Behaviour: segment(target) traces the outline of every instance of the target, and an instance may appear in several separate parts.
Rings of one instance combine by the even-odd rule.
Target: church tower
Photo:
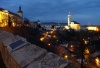
[[[22,19],[23,17],[23,11],[21,10],[21,6],[19,6],[19,9],[17,13]]]
[[[71,16],[69,11],[68,16],[68,25],[70,28],[71,20]]]

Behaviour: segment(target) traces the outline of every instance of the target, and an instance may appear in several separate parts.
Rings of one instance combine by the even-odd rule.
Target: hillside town
[[[21,6],[19,6],[19,10],[18,10],[17,14],[5,9],[1,8],[0,9],[0,50],[1,56],[6,67],[9,68],[49,68],[99,68],[100,66],[100,41],[100,26],[98,25],[82,25],[76,21],[72,21],[71,14],[69,11],[68,16],[65,17],[68,18],[68,22],[67,23],[47,22],[42,22],[39,20],[35,21],[31,21],[27,18],[23,18],[23,12],[21,8]]]

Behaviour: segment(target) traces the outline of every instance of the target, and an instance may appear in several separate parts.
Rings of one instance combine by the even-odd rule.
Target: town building
[[[100,31],[100,26],[96,26],[94,25],[92,26],[87,26],[86,29],[90,31]]]
[[[68,18],[68,28],[69,26],[68,30],[70,28],[76,30],[80,30],[80,26],[81,28],[80,24],[75,21],[71,21],[71,15],[69,11]]]
[[[23,22],[22,17],[23,13],[22,15],[21,7],[19,7],[19,9],[18,14],[12,12],[2,8],[0,8],[0,27],[4,27],[11,26],[15,27],[16,26],[21,26],[20,22],[21,24]]]
[[[78,30],[80,30],[80,26],[81,28],[80,24],[75,21],[72,21],[70,25],[71,29]]]
[[[71,20],[71,15],[69,11],[68,18],[68,25],[70,28]]]
[[[19,6],[19,9],[17,13],[22,19],[23,17],[23,11],[21,10],[21,6]]]

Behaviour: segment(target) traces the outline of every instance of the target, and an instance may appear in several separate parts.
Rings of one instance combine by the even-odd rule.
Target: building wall
[[[76,24],[73,22],[71,22],[70,27],[75,30],[79,30],[80,28],[80,24]]]
[[[87,29],[88,30],[96,31],[100,31],[100,27],[94,26],[90,26],[86,27]]]
[[[71,16],[69,11],[68,18],[68,26],[70,26],[71,22]]]
[[[7,21],[8,23],[8,13],[1,11],[0,12],[0,27],[7,26],[8,25]]]
[[[23,17],[23,14],[21,13],[16,13],[21,17]]]
[[[14,59],[9,52],[6,46],[4,46],[4,45],[1,41],[0,44],[0,49],[1,55],[3,58],[4,63],[5,63],[7,68],[22,68],[20,66]]]
[[[8,26],[8,22],[10,19],[11,23],[11,26],[15,27],[16,26],[21,26],[18,24],[23,22],[22,18],[17,16],[13,14],[12,14],[6,10],[0,10],[0,27],[4,27]]]

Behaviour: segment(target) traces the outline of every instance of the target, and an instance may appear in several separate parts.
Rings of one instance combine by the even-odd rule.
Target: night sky
[[[96,25],[100,25],[100,0],[0,0],[0,7],[6,9],[15,13],[17,13],[19,6],[21,6],[24,14],[24,17],[28,18],[29,20],[34,21],[40,20],[42,22],[56,22],[61,23],[59,22],[66,23],[67,23],[67,16],[69,11],[71,13],[72,21],[76,21],[80,23],[82,25],[89,25],[87,24]]]

